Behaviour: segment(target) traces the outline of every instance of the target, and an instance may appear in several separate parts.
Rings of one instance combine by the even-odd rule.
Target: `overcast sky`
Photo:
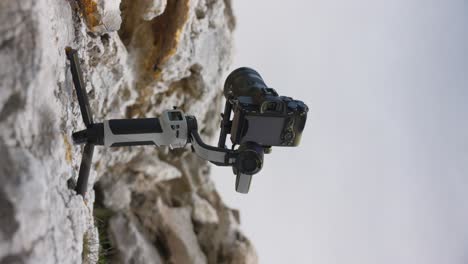
[[[281,94],[301,99],[309,105],[310,111],[301,146],[297,148],[276,148],[265,159],[264,169],[254,177],[249,195],[234,192],[234,177],[228,168],[213,168],[213,178],[228,205],[240,209],[243,229],[257,248],[261,263],[347,263],[468,264],[468,1],[445,0],[340,1],[328,0],[291,1],[269,0],[233,0],[234,8],[237,18],[235,67],[247,65],[258,70],[268,84]]]

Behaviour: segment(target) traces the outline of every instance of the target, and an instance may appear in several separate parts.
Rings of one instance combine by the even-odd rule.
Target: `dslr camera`
[[[279,96],[275,90],[267,86],[258,72],[250,68],[245,67],[234,70],[227,78],[224,87],[224,94],[226,102],[221,125],[221,130],[218,147],[224,148],[227,134],[231,135],[232,148],[239,144],[238,152],[239,156],[232,168],[237,176],[236,183],[236,190],[240,192],[248,192],[252,175],[257,173],[261,170],[263,162],[263,154],[270,152],[272,146],[298,146],[306,123],[308,108],[304,102],[285,96]],[[233,112],[233,120],[230,119]]]
[[[292,99],[291,97],[281,96],[272,88],[267,87],[259,73],[250,68],[243,67],[232,72],[227,78],[224,87],[224,94],[226,98],[226,105],[222,123],[223,123],[222,129],[224,133],[230,132],[232,144],[239,145],[249,142],[254,142],[262,147],[281,146],[295,146],[299,145],[306,121],[308,109],[307,105],[301,101]],[[230,117],[230,115],[231,110],[235,113],[232,121],[225,120]]]

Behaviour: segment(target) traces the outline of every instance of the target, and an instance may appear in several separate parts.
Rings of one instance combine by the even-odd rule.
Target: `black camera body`
[[[235,70],[227,77],[224,87],[224,94],[226,98],[226,102],[221,124],[221,130],[217,148],[226,150],[226,140],[227,134],[231,134],[232,150],[236,152],[235,163],[232,164],[233,171],[236,175],[236,191],[243,193],[248,192],[252,176],[260,171],[263,165],[264,154],[270,153],[272,146],[298,146],[307,120],[308,106],[301,101],[284,96],[279,96],[274,89],[267,87],[259,73],[250,68],[243,67]],[[231,113],[235,114],[231,121]],[[218,165],[224,164],[214,163]]]
[[[237,144],[241,145],[248,142],[254,142],[264,147],[277,146],[295,146],[299,145],[302,133],[304,129],[306,121],[308,109],[307,105],[301,101],[292,99],[291,97],[281,96],[272,88],[268,88],[259,74],[255,70],[243,67],[236,70],[231,73],[226,80],[224,88],[224,94],[227,100],[226,103],[231,105],[234,116],[230,127],[230,131],[232,144]]]

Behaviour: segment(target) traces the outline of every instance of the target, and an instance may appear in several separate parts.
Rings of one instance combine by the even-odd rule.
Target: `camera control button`
[[[294,135],[292,131],[288,131],[284,136],[284,139],[287,141],[289,141],[293,139]]]
[[[292,101],[288,103],[288,108],[292,109],[296,109],[298,106],[298,104],[296,102]]]
[[[300,110],[302,112],[308,112],[308,109],[307,104],[306,106],[303,102],[299,101],[298,104],[298,110]]]

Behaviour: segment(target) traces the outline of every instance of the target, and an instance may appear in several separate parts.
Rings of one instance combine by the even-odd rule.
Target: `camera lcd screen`
[[[247,116],[245,117],[248,122],[248,128],[246,134],[242,138],[242,142],[252,141],[265,146],[277,146],[281,145],[281,141],[280,137],[282,132],[285,124],[285,117],[279,117],[257,116]]]

